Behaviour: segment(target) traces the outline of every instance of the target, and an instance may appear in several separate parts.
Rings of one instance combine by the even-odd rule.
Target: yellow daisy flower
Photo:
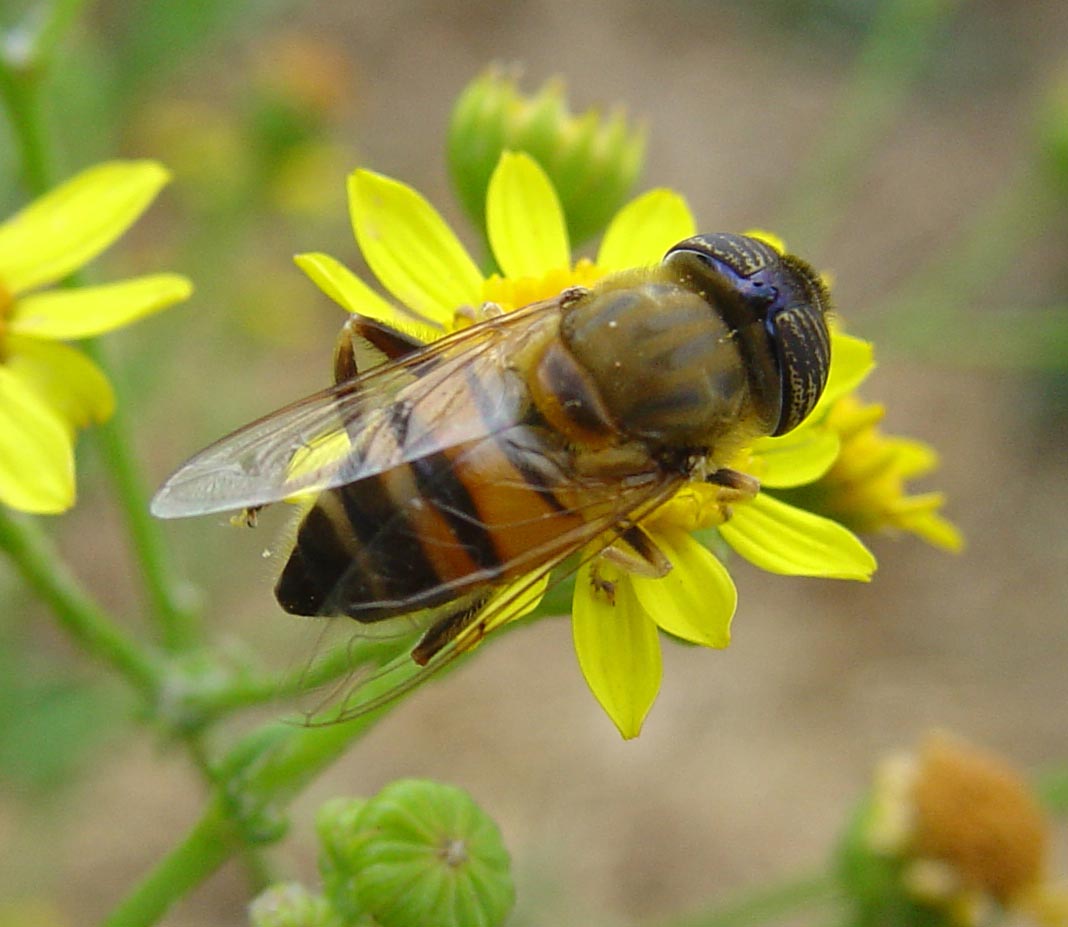
[[[864,402],[854,395],[842,395],[827,411],[826,426],[840,437],[841,450],[830,469],[818,480],[799,489],[793,501],[836,520],[856,531],[867,533],[890,532],[910,532],[934,546],[957,553],[964,547],[960,530],[938,512],[945,503],[945,495],[937,491],[908,496],[906,483],[936,470],[939,461],[937,452],[927,444],[913,439],[883,434],[878,426],[886,412],[884,406]]]
[[[494,302],[506,311],[557,294],[568,285],[589,285],[609,273],[659,262],[668,248],[695,233],[694,221],[681,195],[666,189],[653,190],[626,204],[609,223],[595,260],[573,260],[561,206],[549,178],[531,157],[518,153],[504,153],[490,181],[486,204],[488,241],[500,272],[485,276],[440,215],[411,187],[370,171],[358,170],[349,179],[350,209],[355,235],[364,257],[379,281],[405,309],[382,298],[340,263],[325,254],[304,254],[295,260],[314,282],[345,309],[390,325],[426,343],[470,322],[484,302]],[[573,608],[575,646],[581,668],[594,694],[625,738],[636,736],[659,688],[661,669],[658,629],[709,647],[726,647],[737,594],[726,568],[691,532],[716,527],[725,541],[750,562],[777,573],[868,580],[876,560],[849,530],[830,520],[762,494],[727,511],[715,486],[690,484],[641,524],[674,565],[660,580],[632,574],[615,562],[599,556],[579,569]],[[739,460],[722,462],[758,476],[766,486],[792,486],[818,478],[832,465],[840,447],[837,434],[824,423],[820,403],[812,419],[783,437],[757,440]],[[832,400],[853,388],[871,367],[869,346],[836,334],[828,392]]]
[[[188,297],[192,287],[185,278],[170,274],[147,276],[118,283],[72,289],[42,289],[72,274],[114,242],[145,210],[169,177],[164,168],[152,161],[114,162],[95,165],[42,197],[0,225],[0,504],[32,513],[58,513],[73,505],[75,498],[73,443],[76,429],[108,419],[114,407],[114,396],[106,377],[88,357],[62,342],[100,335]]]

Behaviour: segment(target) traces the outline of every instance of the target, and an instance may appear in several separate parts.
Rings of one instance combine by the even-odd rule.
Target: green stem
[[[190,731],[183,736],[183,740],[196,767],[206,782],[210,783],[219,795],[225,824],[235,830],[242,820],[241,809],[234,797],[221,788],[220,778],[212,764],[205,747],[205,739],[202,731]],[[266,857],[250,842],[242,840],[237,845],[245,868],[250,880],[253,894],[258,894],[277,879]]]
[[[52,0],[52,3],[40,3],[30,9],[22,23],[7,30],[8,41],[4,43],[5,47],[4,56],[40,71],[45,69],[58,43],[76,19],[84,4],[84,0]]]
[[[151,612],[158,627],[164,647],[172,651],[191,650],[199,641],[201,628],[193,602],[193,589],[176,577],[159,522],[150,515],[147,494],[138,464],[132,452],[133,445],[131,433],[122,404],[118,403],[111,418],[95,430],[95,437],[114,485],[124,516],[150,602]],[[83,344],[87,354],[113,379],[101,346],[96,340]]]
[[[159,921],[171,906],[245,846],[274,839],[283,833],[282,815],[287,805],[393,705],[388,705],[345,722],[318,727],[304,727],[279,721],[262,727],[239,742],[215,772],[219,790],[203,816],[179,846],[175,847],[113,911],[105,927],[147,927]],[[381,695],[398,680],[394,677],[383,677],[367,684],[364,693],[368,699]]]
[[[109,927],[132,927],[136,925],[150,925],[158,923],[175,902],[210,875],[233,854],[238,845],[238,839],[220,801],[215,801],[189,833],[123,901],[104,922]]]
[[[184,586],[174,578],[160,528],[147,511],[147,497],[132,450],[131,435],[120,403],[110,420],[97,430],[97,436],[123,510],[150,601],[153,617],[159,626],[164,646],[172,650],[187,649],[197,642],[199,629]],[[43,194],[56,183],[57,173],[43,115],[40,86],[45,61],[31,56],[43,52],[44,45],[12,62],[9,56],[0,58],[0,86],[22,154],[22,161],[30,190],[35,195]],[[60,26],[77,11],[81,1],[68,0],[53,7],[50,23],[39,30],[36,35],[49,51],[58,39]],[[102,349],[94,342],[86,342],[85,350],[111,378]],[[75,274],[66,282],[75,286],[81,279]]]
[[[784,881],[778,884],[766,885],[705,913],[667,922],[661,927],[752,927],[756,924],[782,918],[814,907],[831,905],[841,901],[841,889],[836,879],[829,873],[822,872]]]
[[[302,672],[290,674],[283,678],[262,671],[238,673],[224,680],[217,686],[199,685],[191,689],[181,709],[182,714],[202,724],[240,709],[288,699],[326,685],[374,660],[373,648],[363,647],[363,641],[352,644],[342,644],[333,648]]]
[[[61,622],[88,652],[110,663],[153,704],[158,704],[159,690],[167,677],[163,663],[150,658],[85,595],[41,534],[27,523],[13,521],[0,509],[0,544],[7,548],[29,582],[54,609]],[[148,514],[147,497],[133,453],[133,445],[121,403],[108,423],[98,428],[96,435],[122,507],[163,644],[171,651],[189,650],[198,642],[199,629],[183,586],[173,577],[160,529]],[[40,196],[55,184],[57,173],[43,113],[41,86],[51,53],[82,5],[82,0],[59,0],[47,10],[37,30],[26,28],[17,36],[0,36],[0,93],[8,108],[30,191]],[[156,872],[148,882],[159,879],[173,887],[184,879],[198,881],[195,873],[210,861],[212,853],[221,854],[219,830],[233,833],[242,820],[228,801],[220,801],[214,812],[213,825],[197,832],[175,852],[179,870]],[[209,783],[216,784],[198,731],[177,731]],[[270,875],[251,842],[245,841],[241,847],[254,881],[261,885]],[[101,346],[94,342],[85,344],[86,352],[108,373]],[[154,897],[151,883],[135,906]],[[76,285],[79,278],[73,277],[66,283]]]
[[[51,178],[56,174],[52,151],[46,143],[45,133],[41,130],[43,119],[37,87],[39,75],[24,67],[19,59],[14,61],[9,51],[10,40],[4,35],[4,43],[0,50],[0,96],[6,106],[13,129],[27,188],[34,194],[41,194],[51,186]]]
[[[71,573],[36,522],[15,516],[0,507],[0,546],[9,556],[29,585],[51,607],[60,623],[73,638],[78,641],[86,652],[110,666],[150,701],[154,700],[162,673],[159,663],[122,630],[89,596]]]

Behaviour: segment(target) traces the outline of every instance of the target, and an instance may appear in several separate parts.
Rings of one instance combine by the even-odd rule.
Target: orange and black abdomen
[[[556,492],[567,486],[566,452],[552,434],[537,426],[518,424],[495,435],[447,449],[322,494],[300,524],[296,544],[275,588],[281,607],[295,614],[347,615],[365,623],[444,604],[465,592],[520,576],[566,549],[568,533],[584,523]],[[395,438],[403,443],[407,422],[394,423]],[[403,418],[403,407],[396,407],[395,418]]]

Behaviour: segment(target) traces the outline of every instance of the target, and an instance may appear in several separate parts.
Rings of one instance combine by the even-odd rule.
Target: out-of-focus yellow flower
[[[857,845],[853,847],[852,873],[863,874],[851,887],[866,886],[865,906],[903,912],[900,919],[887,924],[932,924],[931,914],[936,912],[947,927],[975,927],[1011,911],[1045,927],[1064,927],[1068,922],[1068,887],[1049,882],[1050,824],[1025,779],[1002,759],[942,734],[930,737],[918,753],[889,757],[878,768],[871,803],[861,823]],[[878,867],[882,859],[893,863],[891,878],[872,879],[864,854]],[[893,900],[897,892],[908,901],[903,907]]]
[[[563,80],[548,80],[538,92],[527,97],[520,93],[515,76],[493,66],[469,84],[453,107],[448,136],[449,165],[457,192],[472,221],[481,228],[487,216],[488,185],[504,151],[523,151],[535,159],[551,179],[573,243],[579,244],[601,232],[631,192],[644,164],[645,130],[629,123],[623,110],[615,110],[606,117],[594,108],[580,114],[570,113]]]
[[[175,184],[174,197],[184,207],[190,206],[202,213],[225,214],[239,207],[248,196],[246,179],[255,175],[255,160],[251,146],[232,117],[217,105],[189,99],[162,99],[148,104],[138,120],[136,144],[148,150],[166,151]]]
[[[287,31],[274,36],[262,45],[256,55],[255,65],[256,75],[255,84],[259,95],[285,101],[294,108],[309,113],[312,118],[323,119],[353,101],[358,86],[351,56],[341,43],[313,37],[303,33]]]
[[[608,273],[659,262],[669,247],[694,234],[694,221],[682,197],[669,190],[653,190],[626,204],[610,221],[595,260],[573,260],[563,210],[549,177],[529,155],[505,152],[489,180],[486,207],[487,239],[502,273],[486,277],[433,207],[409,186],[368,171],[355,171],[349,182],[350,208],[355,234],[364,257],[380,282],[406,309],[395,307],[327,254],[304,254],[296,262],[324,292],[350,311],[372,318],[427,343],[471,321],[473,309],[490,300],[508,311],[576,285],[589,285]],[[636,737],[657,693],[661,676],[660,631],[709,647],[726,647],[736,600],[735,587],[724,565],[691,533],[717,527],[726,542],[756,565],[781,573],[867,580],[876,566],[874,558],[853,534],[837,523],[763,494],[726,508],[716,487],[692,484],[641,523],[673,567],[659,580],[637,575],[602,556],[579,568],[575,590],[573,624],[577,658],[593,693],[625,737]],[[806,422],[784,437],[761,439],[728,466],[747,466],[769,486],[790,486],[818,478],[833,462],[839,448],[837,435],[823,424],[809,429]],[[852,388],[870,369],[870,347],[856,340],[835,335],[828,399]],[[525,609],[512,609],[508,618],[517,617]]]
[[[260,194],[265,186],[271,205],[289,215],[317,219],[329,214],[336,202],[337,184],[341,182],[351,167],[351,150],[332,139],[332,127],[344,107],[354,102],[356,83],[351,60],[336,43],[286,31],[266,43],[257,56],[257,74],[247,105],[247,144],[257,159],[256,186]]]
[[[963,538],[958,529],[940,514],[946,498],[940,491],[908,496],[907,482],[936,470],[939,461],[936,450],[917,440],[883,434],[878,426],[886,412],[882,405],[865,403],[854,394],[840,396],[827,408],[825,425],[839,436],[840,450],[833,464],[822,477],[787,496],[794,503],[832,518],[859,533],[909,532],[942,549],[957,552],[963,548]]]
[[[114,395],[105,376],[89,358],[62,342],[98,336],[188,297],[192,287],[185,278],[170,274],[153,275],[105,285],[67,289],[44,289],[76,271],[115,241],[145,210],[169,177],[164,168],[153,161],[114,162],[94,166],[42,197],[0,225],[0,504],[33,513],[58,513],[72,506],[75,498],[73,442],[76,429],[108,419],[114,407]]]

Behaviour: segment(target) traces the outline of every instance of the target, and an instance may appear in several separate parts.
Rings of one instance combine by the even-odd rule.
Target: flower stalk
[[[146,490],[133,454],[133,443],[119,403],[108,421],[101,423],[97,431],[101,451],[116,491],[143,577],[153,618],[159,628],[163,645],[170,650],[189,649],[198,641],[197,621],[187,587],[176,578],[159,525],[148,514]],[[13,31],[0,38],[0,91],[9,111],[10,122],[22,153],[22,162],[30,194],[41,196],[55,185],[57,177],[55,161],[45,126],[40,87],[49,52],[80,6],[80,0],[66,0],[50,7],[51,15],[35,33],[36,41],[26,45],[20,37],[25,30]],[[92,339],[83,344],[86,353],[107,373],[103,349]],[[65,283],[73,287],[82,281],[77,271]]]
[[[96,442],[113,484],[139,566],[149,605],[149,613],[158,629],[162,646],[172,652],[188,651],[198,646],[202,639],[201,626],[193,588],[177,574],[159,522],[151,517],[148,507],[148,495],[140,467],[132,452],[132,434],[121,403],[117,403],[111,418],[95,430]],[[92,340],[83,346],[87,354],[111,376],[103,345]]]
[[[178,845],[119,903],[105,923],[105,927],[147,927],[159,921],[170,907],[242,849],[278,839],[284,832],[284,811],[303,789],[376,723],[393,703],[344,722],[315,727],[303,727],[291,722],[273,722],[253,732],[236,744],[214,771],[217,783],[214,795],[200,819]],[[363,692],[371,699],[397,682],[391,675],[369,682]]]
[[[52,610],[62,627],[91,656],[108,665],[149,701],[154,700],[162,670],[160,661],[118,626],[108,614],[90,597],[67,567],[37,522],[12,514],[0,505],[0,546],[28,584]]]
[[[104,922],[104,927],[148,927],[159,922],[174,904],[209,876],[236,852],[238,843],[234,830],[221,802],[217,799],[210,804],[200,820],[190,831],[112,912]]]

